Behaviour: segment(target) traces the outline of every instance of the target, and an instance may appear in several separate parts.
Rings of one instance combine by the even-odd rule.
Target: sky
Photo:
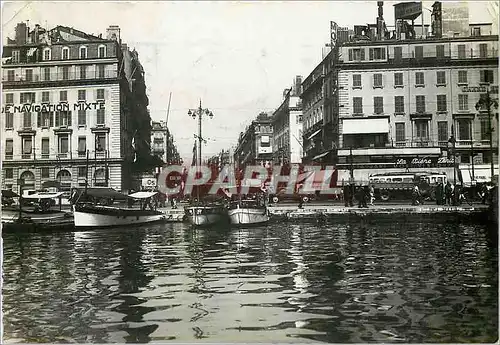
[[[215,117],[203,119],[202,135],[207,141],[202,150],[204,159],[236,145],[239,134],[261,111],[272,111],[281,105],[283,90],[291,86],[296,75],[302,75],[305,79],[322,58],[322,49],[329,40],[330,21],[336,21],[340,27],[375,23],[377,15],[377,1],[302,1],[236,2],[222,1],[136,2],[52,1],[10,2],[2,1],[2,34],[4,43],[7,36],[13,38],[16,23],[29,20],[30,28],[37,24],[50,29],[58,25],[68,26],[95,35],[102,33],[104,38],[108,25],[120,26],[122,42],[138,52],[140,60],[144,67],[152,120],[167,120],[168,96],[172,94],[168,123],[181,156],[185,162],[191,161],[194,136],[197,131],[197,121],[187,116],[188,109],[198,107],[201,98],[203,108],[211,110]],[[474,1],[474,6],[470,6],[470,22],[494,22],[487,2]],[[387,25],[394,25],[394,2],[385,1],[384,16]],[[424,21],[430,24],[430,11],[424,11]],[[430,9],[434,1],[423,1],[424,8]]]

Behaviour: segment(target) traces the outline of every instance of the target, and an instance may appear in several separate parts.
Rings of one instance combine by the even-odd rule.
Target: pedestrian
[[[449,205],[448,206],[452,205],[453,189],[450,181],[448,181],[445,187],[445,204]]]
[[[420,196],[421,195],[420,192],[419,188],[417,184],[415,184],[415,185],[412,192],[412,205],[418,205],[421,203]]]
[[[439,182],[436,187],[435,191],[436,203],[437,205],[441,205],[442,204],[443,196],[443,187],[442,182]]]
[[[370,201],[370,205],[373,206],[373,203],[375,199],[374,194],[374,189],[373,185],[370,185],[369,188]]]
[[[352,206],[351,189],[352,188],[351,185],[347,184],[346,183],[343,187],[343,194],[345,207],[347,207]]]

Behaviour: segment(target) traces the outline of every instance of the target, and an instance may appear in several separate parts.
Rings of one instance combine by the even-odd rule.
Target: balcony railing
[[[116,70],[111,71],[105,71],[102,73],[97,71],[87,72],[84,77],[78,72],[74,72],[62,73],[62,72],[46,74],[42,72],[43,73],[37,74],[33,73],[32,77],[28,78],[24,75],[17,75],[13,77],[9,78],[9,76],[4,74],[2,77],[2,82],[6,84],[33,83],[38,83],[54,81],[71,81],[80,80],[85,81],[85,80],[108,79],[113,79],[118,77],[118,74]]]
[[[63,153],[57,152],[45,153],[41,153],[39,148],[33,152],[28,154],[28,153],[5,154],[5,160],[13,161],[24,160],[33,160],[37,161],[52,160],[61,160],[61,161],[74,159],[85,160],[87,156],[86,152],[81,152],[74,150],[67,152]],[[110,157],[109,151],[98,151],[91,150],[89,153],[89,160],[91,161],[95,159],[105,159]]]

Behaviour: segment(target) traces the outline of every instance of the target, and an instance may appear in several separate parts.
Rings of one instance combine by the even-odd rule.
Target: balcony
[[[43,83],[59,81],[87,81],[107,79],[116,79],[118,76],[117,70],[111,71],[104,71],[104,73],[97,72],[99,71],[87,72],[83,77],[79,72],[57,73],[44,74],[44,73],[37,74],[33,73],[32,77],[26,79],[26,76],[18,75],[10,78],[6,75],[2,75],[2,83],[5,85],[30,84],[33,83]]]

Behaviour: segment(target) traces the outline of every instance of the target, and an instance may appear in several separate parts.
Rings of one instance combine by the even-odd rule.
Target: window
[[[486,58],[487,56],[487,44],[480,44],[479,47],[479,54],[480,58]]]
[[[49,67],[46,67],[44,68],[43,69],[44,80],[46,81],[49,81],[51,79],[50,76],[50,69]]]
[[[5,168],[4,170],[5,174],[5,178],[8,179],[12,179],[13,177],[13,169],[11,168]]]
[[[447,142],[448,138],[448,125],[447,121],[438,121],[437,126],[438,124],[438,141],[443,142]]]
[[[69,78],[69,67],[67,66],[63,66],[62,69],[62,79],[64,80],[68,80]]]
[[[12,63],[19,63],[20,61],[20,51],[18,50],[13,50],[12,53]]]
[[[416,82],[416,86],[424,86],[424,73],[422,72],[416,72],[415,75]]]
[[[424,140],[424,141],[428,140],[428,121],[424,120],[416,120],[415,122],[416,134],[416,138],[420,140]]]
[[[369,48],[369,60],[384,60],[386,55],[385,52],[386,52],[385,47],[380,47],[382,48]]]
[[[103,109],[98,109],[97,111],[96,124],[99,125],[104,125],[105,123],[105,110]]]
[[[13,139],[7,139],[6,142],[5,150],[6,154],[6,157],[12,157],[13,155]]]
[[[100,47],[99,45],[98,52],[98,57],[101,58],[105,58],[106,56],[106,47],[102,45]]]
[[[60,153],[64,154],[69,152],[69,144],[68,135],[60,135],[59,138],[59,142],[58,153]]]
[[[38,115],[38,127],[42,127],[46,128],[54,126],[53,125],[52,112],[48,112],[44,111],[45,112],[39,112]]]
[[[401,60],[402,58],[402,47],[394,47],[394,59],[397,60]]]
[[[365,49],[363,48],[356,48],[354,49],[349,49],[348,51],[348,55],[349,61],[361,61],[365,60]]]
[[[397,123],[395,124],[396,134],[396,142],[403,142],[406,140],[405,127],[405,123]]]
[[[97,89],[97,94],[96,99],[99,100],[104,100],[104,89]]]
[[[268,136],[261,136],[261,147],[270,147],[270,137]]]
[[[485,119],[481,119],[480,123],[481,135],[481,140],[489,140],[489,120]]]
[[[96,142],[96,151],[101,152],[106,150],[106,135],[104,134],[96,134],[96,138],[95,136]]]
[[[50,148],[49,143],[50,143],[49,138],[42,138],[41,146],[42,154],[42,158],[49,158],[49,152]]]
[[[43,60],[46,61],[51,60],[51,52],[50,48],[45,48],[43,51]]]
[[[55,125],[56,127],[65,126],[71,126],[72,121],[71,120],[71,112],[69,111],[57,111],[55,115]]]
[[[440,112],[446,112],[447,110],[447,104],[446,95],[437,95],[437,111]]]
[[[415,46],[415,58],[418,59],[422,59],[423,57],[423,46]]]
[[[67,47],[63,47],[62,50],[62,59],[64,60],[68,60],[69,58],[69,48]]]
[[[466,57],[466,46],[464,45],[458,45],[458,59],[465,59]]]
[[[5,124],[5,128],[8,129],[13,129],[14,127],[14,120],[13,113],[7,112],[5,114],[6,119]]]
[[[382,74],[377,73],[379,74],[373,74],[373,87],[376,88],[382,88],[383,86],[382,78]]]
[[[444,58],[444,45],[436,45],[436,57],[439,58]]]
[[[493,83],[493,70],[481,70],[480,73],[480,83]]]
[[[362,97],[353,97],[353,114],[362,114],[363,112]]]
[[[481,28],[479,27],[474,27],[473,29],[472,36],[481,36]]]
[[[86,178],[87,176],[87,170],[85,166],[80,166],[82,167],[78,167],[78,177],[81,178]]]
[[[31,128],[32,124],[31,117],[32,117],[30,112],[24,112],[23,115],[23,127],[27,128]]]
[[[458,73],[458,83],[461,84],[467,84],[468,82],[468,71],[466,70],[459,70]]]
[[[42,167],[41,170],[41,177],[44,178],[49,178],[50,174],[50,168],[48,167]]]
[[[32,138],[31,136],[27,136],[22,138],[22,151],[23,155],[30,155],[32,152]]]
[[[397,87],[403,87],[403,73],[394,73],[394,86]]]
[[[12,93],[7,93],[5,96],[5,100],[6,104],[13,104],[14,102],[14,94]]]
[[[87,149],[86,146],[86,137],[79,137],[78,140],[78,153],[81,154],[85,154]]]
[[[87,57],[87,48],[83,46],[81,47],[80,47],[79,51],[79,55],[80,59],[86,59]]]
[[[460,94],[458,95],[459,109],[461,111],[468,111],[469,109],[468,95],[466,94]]]
[[[78,101],[85,101],[86,99],[86,90],[78,90]]]
[[[103,65],[99,65],[98,68],[98,78],[104,78],[105,76],[105,66]]]
[[[67,91],[60,91],[60,102],[67,102]]]
[[[374,113],[376,114],[380,114],[384,113],[383,101],[383,97],[374,97]]]
[[[26,69],[25,73],[25,77],[26,81],[33,81],[33,70],[31,69]]]
[[[13,70],[8,70],[7,73],[7,81],[15,81],[15,71]]]
[[[419,113],[425,113],[426,110],[425,105],[425,96],[421,95],[417,95],[419,96],[416,96],[416,112]]]
[[[86,67],[88,66],[80,66],[80,79],[86,79],[86,73],[87,69]]]
[[[446,84],[446,76],[445,71],[437,71],[436,73],[437,81],[437,85],[440,86],[445,86]]]
[[[457,119],[458,135],[458,140],[471,140],[471,121],[468,119],[459,119],[458,121]]]
[[[49,103],[50,101],[50,93],[48,91],[44,91],[43,93],[42,91],[42,103]]]
[[[36,95],[34,92],[26,92],[20,94],[20,103],[22,104],[26,104],[35,103]]]
[[[359,74],[353,74],[353,88],[360,88],[362,87],[361,80],[361,75]]]
[[[78,124],[79,126],[83,126],[86,125],[86,110],[78,110]]]
[[[394,101],[395,99],[395,113],[400,114],[401,114],[405,112],[404,107],[404,96],[395,96]]]

